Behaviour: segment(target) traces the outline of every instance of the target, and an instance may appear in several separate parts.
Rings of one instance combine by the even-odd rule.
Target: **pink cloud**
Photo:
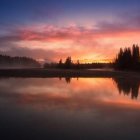
[[[51,25],[36,25],[26,27],[22,27],[17,29],[11,34],[9,34],[5,36],[1,36],[0,39],[0,49],[4,48],[4,44],[7,48],[7,42],[9,42],[8,44],[9,48],[8,53],[20,55],[19,54],[20,49],[25,51],[21,51],[21,54],[29,55],[38,59],[41,58],[48,59],[54,61],[58,61],[58,59],[63,58],[63,59],[68,56],[73,56],[74,59],[89,59],[93,60],[112,59],[116,56],[116,51],[121,47],[125,47],[125,45],[131,45],[134,43],[140,43],[139,38],[140,33],[140,29],[138,28],[137,30],[132,28],[124,28],[122,24],[116,24],[118,25],[112,24],[103,23],[98,25],[98,28],[91,28],[78,26],[60,27],[55,26]],[[11,49],[16,48],[13,50]],[[11,45],[12,47],[9,46]]]

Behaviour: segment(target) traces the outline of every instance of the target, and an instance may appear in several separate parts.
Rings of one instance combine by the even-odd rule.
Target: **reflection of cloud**
[[[134,136],[139,133],[140,123],[139,124],[140,109],[139,102],[134,103],[128,98],[121,97],[116,90],[113,84],[111,79],[102,79],[98,78],[88,79],[78,79],[80,80],[73,79],[71,83],[67,84],[63,78],[61,81],[58,79],[37,78],[25,79],[20,78],[18,79],[11,78],[7,79],[0,79],[0,120],[1,124],[0,127],[2,134],[10,134],[9,139],[15,136],[19,136],[25,139],[28,137],[32,139],[37,139],[44,138],[48,139],[48,135],[51,135],[51,139],[57,139],[61,136],[63,136],[62,140],[68,137],[76,139],[86,138],[91,139],[99,139],[104,140],[104,138],[109,136],[109,139],[113,140],[115,135],[116,140],[120,139],[125,137],[127,139],[130,137],[138,139],[137,138],[138,135]],[[126,104],[120,104],[120,100],[128,103]],[[117,130],[117,137],[116,135]]]
[[[78,79],[80,80],[73,79],[71,83],[67,84],[63,78],[61,81],[57,79],[43,79],[39,78],[41,79],[1,79],[0,83],[0,87],[1,91],[0,98],[10,103],[13,102],[22,105],[33,105],[38,108],[43,108],[41,107],[50,108],[65,108],[74,110],[77,109],[81,110],[86,109],[86,110],[93,109],[98,110],[96,109],[101,109],[102,105],[103,106],[124,107],[130,107],[139,108],[140,106],[139,102],[134,103],[129,97],[120,96],[117,91],[111,79],[102,79],[98,78],[88,79]],[[8,90],[12,88],[12,93]]]

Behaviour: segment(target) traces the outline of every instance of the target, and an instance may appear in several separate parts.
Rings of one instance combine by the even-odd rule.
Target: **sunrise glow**
[[[110,62],[116,57],[116,53],[120,47],[130,46],[134,43],[140,44],[140,40],[139,38],[140,34],[139,17],[139,8],[138,4],[134,0],[133,4],[127,0],[127,4],[119,1],[113,2],[109,0],[101,1],[90,1],[86,2],[78,0],[76,1],[61,1],[56,4],[55,0],[51,2],[42,0],[42,1],[27,2],[15,3],[17,5],[17,9],[13,9],[13,3],[9,4],[11,8],[6,7],[6,1],[0,1],[1,15],[0,13],[1,20],[0,27],[1,31],[0,36],[0,52],[4,54],[15,56],[17,55],[24,56],[29,56],[34,58],[40,60],[47,62],[58,62],[60,58],[64,59],[68,56],[72,57],[74,61],[80,60],[82,63],[103,62]]]

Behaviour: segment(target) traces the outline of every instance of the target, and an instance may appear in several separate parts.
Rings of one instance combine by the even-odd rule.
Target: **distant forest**
[[[113,66],[112,63],[84,63],[84,64],[79,62],[79,60],[77,60],[77,63],[73,63],[73,61],[71,57],[70,56],[68,57],[64,60],[64,63],[61,58],[58,63],[50,63],[52,64],[46,63],[44,64],[44,68],[51,68],[66,69],[96,69],[109,68]]]
[[[129,47],[122,49],[121,47],[120,50],[115,58],[113,63],[84,63],[86,64],[80,63],[80,62],[78,59],[76,63],[73,63],[73,61],[71,57],[70,56],[65,59],[64,62],[61,58],[58,63],[46,63],[44,64],[44,68],[49,68],[66,69],[94,69],[113,68],[117,70],[129,70],[140,71],[140,55],[139,46],[134,44],[131,48]],[[0,68],[14,68],[18,67],[22,68],[26,68],[41,67],[41,66],[39,62],[31,58],[27,57],[13,57],[5,55],[0,55]]]
[[[114,67],[115,69],[124,70],[140,70],[140,55],[139,46],[134,44],[132,47],[133,48],[123,48],[125,49],[120,48],[120,49],[119,53],[118,53],[114,63]]]
[[[23,68],[27,68],[40,67],[40,66],[39,62],[38,62],[35,60],[31,58],[25,57],[13,57],[5,55],[0,55],[0,68],[19,68],[17,67]]]
[[[134,44],[131,49],[130,47],[127,48],[123,48],[125,49],[120,48],[120,50],[117,55],[115,59],[114,58],[114,62],[110,63],[89,63],[81,64],[77,59],[77,63],[73,63],[73,62],[70,56],[65,59],[63,63],[62,59],[59,59],[61,60],[57,63],[52,63],[50,64],[46,63],[44,64],[44,68],[51,68],[68,69],[94,69],[101,68],[99,69],[106,68],[113,68],[117,70],[139,70],[140,72],[140,57],[139,46]]]

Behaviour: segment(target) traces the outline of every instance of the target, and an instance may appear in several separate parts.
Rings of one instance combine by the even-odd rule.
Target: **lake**
[[[136,79],[114,78],[63,78],[0,78],[0,130],[1,136],[4,140],[8,139],[21,140],[94,140],[140,140],[139,130],[140,132],[140,101],[139,92],[140,80]]]

